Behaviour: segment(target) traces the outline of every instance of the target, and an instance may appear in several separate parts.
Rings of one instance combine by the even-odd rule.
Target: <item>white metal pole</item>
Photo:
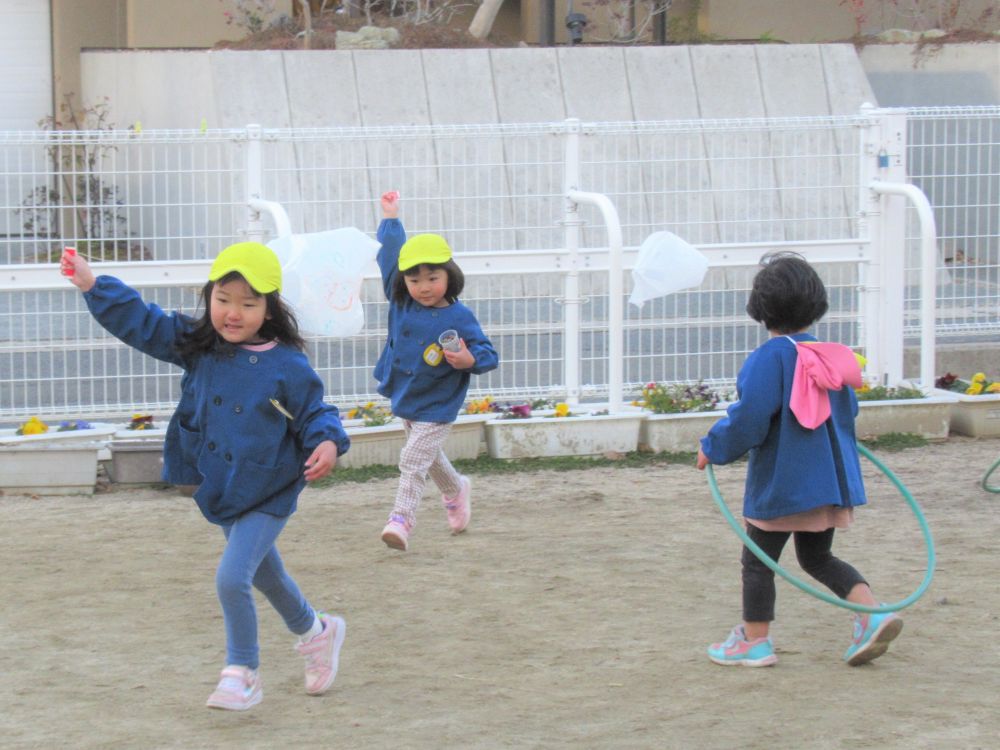
[[[261,198],[263,189],[262,132],[261,126],[256,124],[247,125],[246,184],[246,199],[248,210],[246,235],[249,240],[258,241],[263,241],[266,234],[259,210],[252,207],[250,202]]]
[[[913,184],[888,183],[876,181],[870,185],[871,190],[879,194],[900,195],[910,200],[916,208],[919,220],[921,235],[921,266],[920,271],[921,315],[920,383],[924,391],[928,392],[934,387],[936,350],[936,291],[937,241],[936,224],[931,206],[925,194]]]
[[[563,221],[565,246],[568,253],[568,267],[564,280],[564,380],[567,391],[567,404],[578,405],[581,392],[580,381],[580,341],[581,323],[579,280],[579,260],[578,253],[581,221],[578,214],[576,202],[569,198],[569,193],[577,188],[579,180],[579,147],[580,121],[572,118],[567,120],[564,173],[564,212]]]
[[[623,406],[624,332],[622,258],[623,242],[620,222],[617,211],[608,197],[602,194],[570,191],[567,197],[576,203],[586,203],[597,206],[601,212],[608,232],[609,252],[608,316],[609,324],[608,366],[609,370],[609,414],[620,414]]]

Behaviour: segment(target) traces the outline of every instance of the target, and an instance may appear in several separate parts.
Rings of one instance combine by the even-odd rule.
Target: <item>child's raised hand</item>
[[[460,370],[468,369],[474,366],[476,361],[474,356],[466,346],[464,339],[459,339],[460,345],[459,351],[455,352],[444,349],[443,354],[447,362],[454,368]]]
[[[399,209],[399,201],[400,195],[398,191],[388,191],[382,194],[380,202],[384,218],[393,219],[398,217]]]
[[[87,292],[94,286],[96,279],[87,261],[72,248],[65,248],[60,260],[60,272],[82,291]]]
[[[319,444],[307,460],[305,466],[304,478],[308,481],[313,481],[327,475],[335,466],[338,455],[336,444],[329,440],[325,440]]]

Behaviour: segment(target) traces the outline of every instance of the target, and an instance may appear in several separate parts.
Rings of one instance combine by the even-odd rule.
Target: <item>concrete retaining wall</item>
[[[853,46],[839,45],[730,45],[453,50],[275,51],[89,51],[82,53],[83,101],[109,96],[113,119],[121,128],[140,120],[144,128],[197,128],[204,119],[210,127],[240,127],[252,122],[268,127],[356,126],[543,122],[573,117],[593,121],[609,121],[854,114],[863,102],[877,103]]]

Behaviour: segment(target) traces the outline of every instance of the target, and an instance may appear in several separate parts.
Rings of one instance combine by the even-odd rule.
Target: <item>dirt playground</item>
[[[946,443],[880,455],[921,502],[936,541],[937,571],[930,591],[904,614],[904,632],[882,659],[854,669],[840,661],[851,634],[850,613],[778,582],[778,620],[772,630],[780,663],[766,670],[715,666],[703,655],[706,643],[723,638],[739,618],[739,542],[714,505],[703,474],[684,464],[642,469],[605,468],[473,477],[473,519],[467,534],[451,537],[436,496],[426,496],[408,554],[387,550],[378,537],[394,495],[394,480],[307,489],[279,544],[286,564],[314,605],[345,616],[348,626],[338,679],[329,693],[316,699],[303,693],[301,659],[277,615],[259,598],[264,702],[245,714],[206,709],[204,705],[225,659],[222,620],[214,589],[214,569],[224,541],[220,530],[204,521],[191,500],[167,488],[119,488],[89,497],[0,496],[0,748],[19,748],[658,748],[880,748],[995,748],[1000,734],[1000,587],[997,583],[1000,498],[979,488],[980,475],[1000,456],[1000,441],[953,438]],[[858,511],[854,527],[837,535],[834,551],[858,567],[885,601],[900,601],[919,585],[928,562],[918,523],[893,486],[866,463],[870,505]],[[732,508],[739,500],[744,465],[718,468],[719,482]],[[790,548],[782,562],[799,573]]]

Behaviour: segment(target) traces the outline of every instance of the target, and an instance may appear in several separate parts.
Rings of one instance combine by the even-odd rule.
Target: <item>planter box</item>
[[[112,424],[92,423],[92,429],[60,432],[52,428],[44,434],[18,436],[15,429],[0,429],[0,489],[7,493],[40,495],[93,494],[96,483],[99,453],[116,429]]]
[[[492,420],[485,423],[487,451],[492,458],[509,459],[554,456],[583,456],[602,455],[609,452],[620,453],[635,451],[638,446],[640,425],[643,419],[641,414],[562,417],[534,417],[526,419]]]
[[[105,464],[110,481],[117,484],[149,484],[162,482],[163,460],[162,462],[163,440],[148,439],[144,440],[115,440],[110,443],[111,459]]]
[[[704,436],[715,423],[727,413],[723,410],[669,414],[660,414],[646,413],[641,425],[639,440],[639,449],[656,453],[663,452],[697,452],[700,438]]]
[[[855,429],[858,439],[876,437],[890,433],[909,433],[919,435],[928,440],[946,440],[950,429],[954,399],[943,395],[937,395],[926,398],[871,401],[859,401],[859,412],[856,422]]]
[[[950,430],[954,433],[974,437],[1000,437],[1000,394],[990,394],[973,396],[939,389],[935,389],[935,393],[952,398]]]
[[[355,468],[371,465],[398,465],[401,449],[405,443],[405,434],[401,421],[395,420],[387,424],[373,427],[353,426],[349,423],[344,425],[351,440],[351,448],[337,463],[338,467]],[[483,426],[489,416],[473,415],[463,415],[451,426],[451,430],[444,446],[444,451],[449,459],[474,459],[480,454],[483,440]]]
[[[0,451],[0,485],[5,493],[45,495],[93,495],[96,482],[99,451],[103,444],[95,441],[83,443],[60,440],[13,446],[4,446]]]

